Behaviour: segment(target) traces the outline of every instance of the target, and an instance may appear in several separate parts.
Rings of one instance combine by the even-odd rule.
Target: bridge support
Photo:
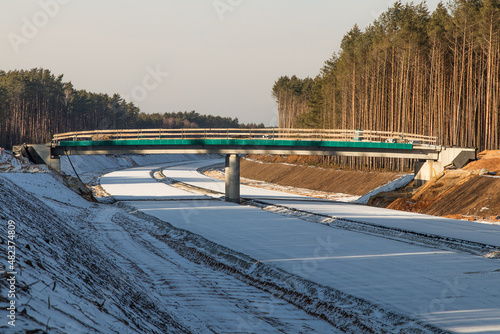
[[[39,164],[45,164],[55,171],[60,172],[61,170],[61,166],[60,157],[52,155],[51,148],[51,144],[37,144],[33,145],[23,145],[14,147],[14,151],[21,153],[25,157],[29,159],[32,163]]]
[[[424,184],[440,174],[447,168],[462,168],[470,161],[476,160],[476,148],[461,148],[445,147],[439,154],[438,160],[421,160],[415,163],[415,186],[420,186]]]
[[[227,202],[240,203],[240,156],[237,154],[226,154],[225,171],[225,199]]]

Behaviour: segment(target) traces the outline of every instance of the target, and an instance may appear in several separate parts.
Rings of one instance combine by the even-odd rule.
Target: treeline
[[[132,103],[126,101],[117,94],[112,95],[91,93],[84,90],[76,90],[70,82],[63,82],[63,75],[57,76],[53,75],[49,70],[39,69],[32,70],[0,71],[0,147],[10,148],[14,145],[24,143],[42,143],[50,141],[53,134],[74,131],[114,129],[154,128],[211,127],[246,127],[239,123],[237,119],[201,115],[195,112],[184,113],[148,114],[140,112],[139,108]],[[261,125],[249,124],[255,127]]]
[[[190,112],[176,112],[160,114],[159,113],[149,114],[145,114],[143,113],[139,114],[137,122],[139,128],[164,128],[168,129],[191,128],[264,128],[264,123],[258,124],[253,123],[245,124],[240,124],[238,118],[234,118],[209,115],[202,115],[194,111]]]
[[[327,61],[317,77],[302,79],[285,76],[278,79],[273,88],[273,95],[278,102],[281,127],[295,127],[361,129],[404,132],[436,136],[440,144],[473,147],[481,149],[499,149],[500,57],[500,0],[453,0],[447,6],[440,4],[431,14],[425,4],[402,4],[398,1],[362,32],[356,25],[343,38],[340,52]]]

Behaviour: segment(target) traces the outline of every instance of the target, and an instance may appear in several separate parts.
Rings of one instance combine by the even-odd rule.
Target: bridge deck
[[[51,147],[52,155],[60,156],[65,155],[128,154],[167,154],[176,153],[199,154],[245,154],[316,155],[349,156],[379,157],[438,160],[439,148],[435,146],[421,145],[416,145],[409,143],[395,143],[360,141],[322,141],[300,140],[267,140],[245,139],[152,139],[150,140],[114,140],[92,141],[62,141]]]
[[[279,146],[312,147],[322,147],[329,148],[334,147],[343,148],[347,147],[356,148],[398,149],[413,150],[413,144],[407,143],[394,143],[363,141],[323,141],[301,140],[267,140],[263,139],[259,140],[255,139],[149,139],[143,140],[139,139],[137,140],[113,140],[91,141],[65,141],[59,142],[58,146],[74,147],[103,146],[172,146],[184,145],[223,146]]]
[[[246,139],[258,140],[262,139],[279,140],[295,140],[306,141],[310,140],[329,141],[340,141],[344,142],[359,141],[399,143],[405,143],[437,145],[437,137],[388,131],[355,130],[295,129],[265,128],[267,129],[150,129],[128,130],[103,130],[72,132],[54,135],[53,142],[56,143],[63,141],[79,141],[132,140],[149,139],[147,140],[164,139]]]
[[[184,153],[257,154],[335,155],[346,156],[382,157],[434,160],[438,159],[440,147],[436,146],[437,137],[392,132],[357,130],[276,129],[149,129],[145,130],[106,130],[75,132],[54,135],[51,150],[52,155],[57,156],[68,154],[86,155],[95,154],[155,154]]]

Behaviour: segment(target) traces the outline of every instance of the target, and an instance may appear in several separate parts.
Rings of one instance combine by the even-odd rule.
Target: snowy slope
[[[39,174],[0,173],[0,216],[3,221],[12,220],[16,221],[18,276],[17,313],[16,328],[9,326],[6,321],[0,322],[0,333],[22,332],[39,330],[54,333],[231,333],[237,332],[260,333],[340,333],[328,323],[308,314],[303,310],[276,297],[272,294],[234,276],[235,268],[222,264],[239,255],[184,231],[177,230],[166,223],[133,214],[130,209],[115,205],[107,205],[87,202],[64,186],[59,177],[51,173]],[[6,281],[2,278],[0,304],[2,319],[6,319]],[[0,242],[6,244],[6,228]],[[203,261],[209,256],[211,262]]]
[[[217,155],[203,155],[181,154],[159,154],[157,155],[97,155],[79,156],[77,155],[68,157],[66,156],[61,157],[61,169],[63,173],[76,177],[74,169],[85,183],[91,182],[103,174],[106,173],[133,167],[146,166],[158,164],[167,164],[184,161],[194,161],[204,159],[208,157],[217,157]]]
[[[215,242],[248,255],[265,263],[287,271],[322,285],[328,286],[375,303],[384,307],[458,333],[495,333],[500,331],[499,285],[500,273],[498,261],[477,256],[379,237],[367,234],[342,230],[269,213],[255,208],[230,204],[212,200],[186,202],[130,202],[129,204],[149,214],[168,221],[176,226],[195,232]],[[311,201],[298,196],[260,189],[248,189],[242,186],[242,195],[312,211],[317,210],[334,215],[366,220],[375,219],[378,224],[386,224],[425,231],[438,226],[433,232],[494,244],[498,234],[498,227],[486,227],[472,224],[454,227],[445,220],[446,225],[439,225],[439,219],[418,216],[413,214],[409,216],[387,210],[375,212],[360,206],[343,204],[337,209],[337,204]],[[218,191],[223,189],[221,181],[212,181],[196,172],[206,161],[183,166],[174,166],[163,171],[167,177]],[[167,193],[172,187],[165,184]]]
[[[414,174],[409,174],[403,176],[380,187],[375,189],[364,195],[354,202],[360,204],[365,204],[365,205],[369,202],[370,198],[380,193],[393,191],[404,187],[414,180]]]
[[[28,159],[21,156],[16,156],[10,151],[5,150],[0,147],[0,172],[16,172],[20,173],[24,172],[28,173],[47,172],[50,170],[46,165],[33,165],[29,163]]]
[[[169,307],[156,296],[150,293],[147,284],[139,282],[128,271],[115,263],[114,259],[106,254],[106,244],[97,238],[98,234],[92,229],[91,220],[82,219],[90,213],[90,204],[66,189],[49,174],[8,174],[0,176],[0,208],[2,220],[10,219],[16,222],[18,237],[16,241],[18,270],[17,319],[16,328],[10,327],[5,321],[0,324],[1,331],[5,333],[9,330],[34,330],[39,329],[57,333],[87,333],[91,332],[130,333],[141,331],[183,333],[185,328],[170,315]],[[67,215],[53,211],[58,206],[65,209]],[[28,187],[29,193],[15,183]],[[1,302],[2,311],[6,309],[5,303]],[[48,206],[43,200],[50,202]]]

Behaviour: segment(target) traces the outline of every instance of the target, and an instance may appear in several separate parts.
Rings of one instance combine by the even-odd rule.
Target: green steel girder
[[[156,139],[140,140],[113,140],[91,141],[65,141],[59,142],[57,146],[62,147],[77,147],[122,146],[192,146],[239,146],[243,147],[248,146],[285,147],[295,147],[299,148],[304,147],[331,148],[349,148],[374,149],[413,150],[413,144],[407,143],[366,142],[362,141],[320,141],[298,140],[270,140],[232,139]]]

